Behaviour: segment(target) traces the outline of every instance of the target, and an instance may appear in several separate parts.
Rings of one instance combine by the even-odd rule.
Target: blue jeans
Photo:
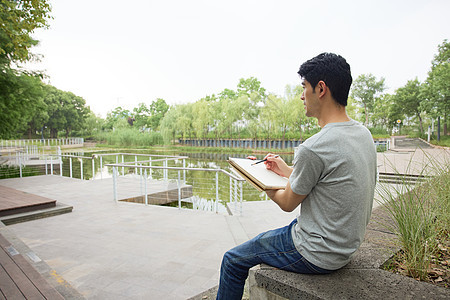
[[[333,271],[320,268],[307,261],[297,250],[292,240],[291,229],[298,220],[294,220],[290,225],[277,229],[268,231],[260,234],[254,238],[232,249],[225,253],[222,261],[218,294],[216,299],[221,300],[239,300],[242,298],[245,281],[248,275],[249,269],[256,265],[263,263],[282,270],[305,274],[326,274]]]

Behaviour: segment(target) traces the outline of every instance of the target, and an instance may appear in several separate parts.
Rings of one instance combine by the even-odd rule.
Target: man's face
[[[315,91],[313,91],[313,87],[311,85],[308,81],[304,79],[302,82],[303,90],[303,94],[302,92],[301,98],[305,107],[305,112],[307,117],[318,117],[320,112],[319,108],[319,104],[318,93]]]

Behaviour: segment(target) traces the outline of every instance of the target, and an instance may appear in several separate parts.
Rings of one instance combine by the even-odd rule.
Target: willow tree
[[[369,121],[369,116],[373,109],[375,102],[375,98],[381,94],[385,89],[384,78],[377,80],[375,76],[371,74],[362,74],[353,82],[351,95],[354,99],[358,101],[364,109],[365,119],[365,124],[367,128]]]

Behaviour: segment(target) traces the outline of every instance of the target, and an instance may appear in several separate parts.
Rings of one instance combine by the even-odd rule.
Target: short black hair
[[[317,56],[303,63],[300,67],[298,74],[310,83],[314,90],[319,81],[324,81],[330,90],[332,96],[338,104],[346,106],[352,80],[350,66],[342,56],[332,53],[322,53]]]

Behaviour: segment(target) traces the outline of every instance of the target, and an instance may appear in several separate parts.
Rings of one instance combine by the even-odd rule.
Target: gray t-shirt
[[[370,218],[376,181],[376,149],[370,132],[358,122],[352,120],[345,122],[328,124],[318,133],[306,140],[297,150],[294,160],[294,169],[289,179],[292,190],[297,194],[308,195],[301,204],[300,213],[297,224],[293,226],[292,233],[294,243],[298,251],[310,262],[324,269],[333,270],[343,267],[350,261],[351,256],[359,247],[363,240],[366,226]]]

